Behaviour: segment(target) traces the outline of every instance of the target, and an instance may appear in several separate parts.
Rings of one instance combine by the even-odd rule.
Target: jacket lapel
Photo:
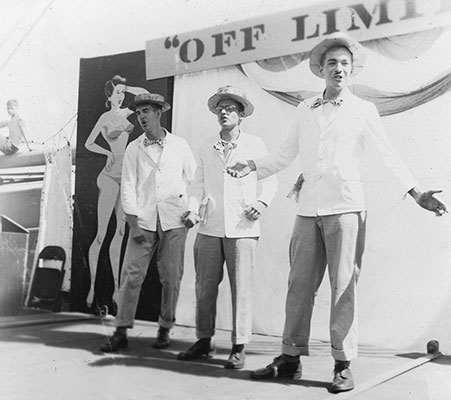
[[[343,105],[339,106],[334,106],[331,112],[328,116],[325,116],[320,113],[321,115],[320,120],[321,125],[320,125],[322,130],[324,131],[328,130],[340,114],[342,114],[343,109]]]
[[[329,129],[333,123],[337,120],[337,118],[341,117],[346,114],[347,110],[349,110],[349,107],[352,107],[353,99],[351,94],[347,88],[343,93],[341,97],[343,100],[342,104],[333,108],[331,112],[328,116],[324,116],[322,112],[322,105],[312,110],[314,114],[319,126],[321,131],[325,131]],[[311,104],[314,102],[312,100]]]
[[[226,165],[226,160],[224,152],[220,151],[217,147],[216,149],[216,144],[219,139],[219,138],[217,139],[211,143],[211,152],[212,150],[215,154],[215,156],[219,158],[224,166]]]
[[[144,142],[143,144],[144,138],[145,136],[143,135],[139,143],[139,148],[141,149],[143,154],[150,160],[155,167],[157,167],[158,166],[150,155],[149,152],[149,148],[144,146]]]
[[[243,137],[246,133],[241,132],[240,136],[237,142],[237,147],[233,149],[229,150],[228,156],[226,160],[225,158],[225,163],[228,165],[233,165],[236,160],[238,160],[242,159],[243,151],[245,148],[245,142]]]
[[[168,156],[170,156],[167,154],[171,152],[171,149],[170,151],[172,139],[171,133],[165,130],[166,134],[165,139],[166,141],[165,146],[163,146],[161,154],[158,162],[157,165],[158,166],[163,164]]]

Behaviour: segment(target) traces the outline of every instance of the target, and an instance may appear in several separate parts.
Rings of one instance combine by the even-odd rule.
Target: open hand
[[[435,213],[437,217],[442,215],[448,212],[446,205],[436,198],[435,199],[434,194],[443,192],[440,190],[430,190],[425,192],[421,192],[415,200],[421,207]]]
[[[249,161],[244,160],[242,161],[238,161],[232,166],[226,167],[225,172],[226,172],[233,177],[238,178],[242,178],[246,176],[254,170],[255,170],[255,163],[253,166],[253,162],[249,162]]]

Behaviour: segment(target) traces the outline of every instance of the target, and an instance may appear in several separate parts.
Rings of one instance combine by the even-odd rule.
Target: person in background
[[[330,280],[331,294],[330,327],[331,350],[335,363],[333,381],[329,389],[333,394],[354,389],[354,382],[350,368],[351,360],[357,356],[357,304],[356,287],[360,272],[365,240],[366,209],[359,162],[364,153],[365,143],[371,142],[384,163],[398,181],[404,193],[408,193],[422,207],[440,216],[447,211],[446,206],[433,196],[441,191],[422,191],[417,187],[417,183],[387,139],[380,117],[374,105],[353,95],[347,87],[349,78],[360,71],[364,62],[363,49],[357,41],[340,32],[329,36],[312,49],[310,57],[310,69],[317,76],[325,79],[325,90],[320,97],[307,99],[299,104],[290,130],[286,139],[277,150],[262,158],[242,160],[227,170],[233,177],[242,177],[256,172],[263,177],[274,174],[290,165],[299,154],[301,164],[302,178],[299,182],[298,210],[294,225],[290,246],[290,271],[285,311],[285,322],[282,344],[282,353],[267,366],[251,372],[251,379],[287,378],[300,379],[302,372],[300,357],[309,355],[310,326],[315,295],[321,283],[327,266]]]
[[[158,332],[154,348],[163,349],[170,345],[170,329],[174,326],[176,309],[184,266],[184,253],[187,230],[182,221],[182,216],[188,209],[187,186],[194,176],[196,168],[196,162],[186,140],[174,135],[161,126],[161,115],[171,108],[160,94],[144,93],[137,95],[129,107],[136,115],[144,133],[128,145],[125,151],[122,170],[121,193],[122,204],[130,230],[121,275],[117,314],[115,320],[116,331],[100,349],[105,352],[113,352],[128,346],[127,329],[133,327],[141,287],[146,275],[150,261],[155,251],[157,251],[157,263],[162,289]]]
[[[11,117],[7,120],[0,122],[0,128],[8,127],[9,132],[7,136],[0,134],[0,151],[6,155],[12,155],[18,152],[22,142],[25,142],[29,151],[31,151],[26,135],[26,127],[23,118],[19,115],[18,108],[18,101],[14,99],[9,99],[6,104],[8,115]]]
[[[266,155],[266,147],[261,139],[243,131],[240,126],[242,119],[250,116],[255,108],[241,89],[230,86],[220,88],[208,101],[209,110],[216,115],[220,128],[219,134],[214,135],[205,140],[199,151],[199,165],[191,189],[189,212],[185,216],[185,226],[190,227],[200,221],[200,224],[194,245],[194,257],[196,276],[196,333],[198,341],[188,349],[178,354],[178,360],[193,360],[209,355],[214,349],[212,338],[215,333],[216,307],[219,285],[223,279],[225,262],[227,268],[232,296],[232,349],[224,368],[235,369],[243,368],[245,363],[245,353],[244,346],[250,341],[252,325],[252,273],[254,268],[257,243],[260,235],[259,219],[272,200],[277,190],[277,181],[275,177],[268,178],[259,185],[255,173],[239,181],[224,173],[225,167],[244,157],[260,157]]]

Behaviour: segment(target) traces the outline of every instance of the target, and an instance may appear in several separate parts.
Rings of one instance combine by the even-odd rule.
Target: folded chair
[[[66,256],[64,249],[59,246],[46,246],[39,254],[32,279],[29,297],[28,306],[50,310],[57,312],[61,310],[61,289],[64,277]]]

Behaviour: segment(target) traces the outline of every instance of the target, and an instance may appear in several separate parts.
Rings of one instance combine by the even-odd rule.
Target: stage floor
[[[195,340],[193,327],[176,326],[171,333],[171,346],[164,350],[155,350],[152,346],[158,327],[156,323],[137,321],[135,328],[129,331],[129,348],[116,354],[104,354],[98,350],[113,329],[113,317],[102,319],[85,314],[36,312],[28,315],[0,318],[0,398],[9,400],[16,399],[62,399],[130,400],[147,399],[239,399],[254,400],[277,399],[342,399],[347,398],[379,400],[429,399],[434,400],[451,399],[451,356],[445,355],[364,392],[359,391],[381,376],[410,364],[417,357],[424,355],[426,348],[411,351],[362,347],[359,358],[353,361],[352,368],[356,382],[356,389],[346,394],[333,395],[328,393],[327,388],[332,376],[333,361],[330,356],[328,343],[312,340],[311,357],[302,358],[304,374],[302,380],[297,382],[287,380],[271,381],[253,381],[248,378],[250,370],[266,366],[280,351],[280,337],[254,335],[252,343],[247,346],[247,360],[245,369],[236,371],[223,369],[230,350],[230,332],[218,331],[215,338],[217,354],[212,358],[201,361],[181,362],[176,359],[177,353],[189,347]]]

